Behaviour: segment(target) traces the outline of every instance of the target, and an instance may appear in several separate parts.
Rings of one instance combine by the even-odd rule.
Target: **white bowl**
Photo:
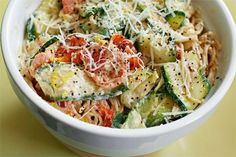
[[[2,28],[2,43],[3,55],[11,83],[16,93],[21,100],[48,130],[61,141],[68,146],[76,151],[77,149],[96,154],[110,156],[131,156],[149,153],[157,150],[187,134],[198,126],[210,115],[229,88],[234,78],[236,69],[236,41],[235,26],[232,17],[227,8],[222,0],[206,1],[208,0],[195,0],[194,5],[198,6],[201,10],[208,27],[216,32],[223,46],[219,64],[220,68],[218,73],[222,79],[217,84],[211,92],[205,103],[198,108],[195,112],[181,119],[166,125],[144,129],[128,130],[124,130],[101,127],[85,123],[68,116],[50,106],[31,89],[24,80],[18,70],[17,64],[17,52],[23,40],[24,29],[26,21],[29,16],[37,7],[40,3],[40,0],[11,0],[4,17]]]

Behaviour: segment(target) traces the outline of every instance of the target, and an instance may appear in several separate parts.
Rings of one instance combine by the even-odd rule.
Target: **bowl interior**
[[[216,105],[220,98],[216,98],[220,95],[223,96],[230,85],[234,76],[235,72],[235,68],[232,67],[233,63],[233,60],[235,60],[235,53],[232,51],[235,49],[232,41],[235,41],[233,36],[232,27],[232,18],[229,13],[222,1],[218,0],[214,1],[198,0],[193,0],[194,5],[200,8],[202,12],[203,17],[205,23],[209,29],[216,33],[219,39],[222,44],[222,52],[220,55],[220,61],[218,75],[221,79],[219,80],[211,91],[205,103],[196,110],[203,110],[206,106],[208,99],[211,98],[213,103],[215,98],[216,100],[215,104],[212,104],[212,108]],[[22,1],[15,0],[11,0],[10,4],[4,20],[2,36],[3,52],[7,67],[17,84],[21,84],[20,88],[21,87],[23,91],[33,92],[27,84],[22,77],[18,71],[17,62],[17,54],[20,50],[24,34],[25,24],[29,16],[37,7],[40,4],[41,0],[20,0]],[[220,94],[219,88],[224,89],[224,92]],[[190,119],[192,115],[185,117]],[[193,114],[199,114],[198,112]]]

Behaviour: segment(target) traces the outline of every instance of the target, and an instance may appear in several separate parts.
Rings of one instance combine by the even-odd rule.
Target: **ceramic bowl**
[[[23,40],[24,30],[26,21],[29,16],[37,7],[40,3],[40,0],[10,0],[5,14],[2,26],[2,32],[1,36],[3,55],[9,78],[13,88],[17,95],[25,105],[49,131],[63,143],[75,151],[80,150],[98,155],[113,156],[131,156],[145,154],[158,150],[184,136],[191,131],[196,128],[209,117],[225,94],[229,88],[235,76],[236,60],[236,41],[235,26],[231,14],[222,0],[193,0],[194,5],[200,8],[206,24],[210,29],[217,33],[218,37],[222,44],[222,51],[220,57],[220,61],[218,75],[222,78],[211,91],[204,104],[201,105],[196,111],[181,119],[165,125],[144,129],[126,130],[107,128],[93,125],[82,122],[67,115],[57,110],[49,105],[34,92],[26,83],[18,70],[17,63],[17,53]]]

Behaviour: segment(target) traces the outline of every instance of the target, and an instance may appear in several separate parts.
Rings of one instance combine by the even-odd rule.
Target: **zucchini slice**
[[[192,96],[196,99],[200,100],[205,99],[209,92],[212,86],[211,85],[211,84],[207,78],[200,72],[199,71],[199,75],[194,78],[191,84],[190,92]]]
[[[123,84],[115,88],[111,89],[107,89],[105,90],[96,85],[83,71],[79,69],[79,67],[73,64],[59,63],[50,63],[52,64],[47,64],[37,70],[35,77],[40,86],[44,93],[48,98],[48,99],[56,101],[64,101],[87,100],[98,100],[107,99],[121,94],[128,89],[127,85]]]
[[[145,128],[146,126],[145,124],[145,120],[152,111],[154,111],[158,104],[158,97],[156,97],[156,93],[152,91],[146,96],[134,105],[134,107],[130,112],[126,120],[122,126],[122,128],[128,129],[139,128]]]
[[[155,91],[150,92],[150,93],[137,103],[136,103],[134,107],[128,115],[127,119],[126,120],[122,126],[122,128],[131,128],[146,127],[150,127],[154,126],[159,125],[165,122],[165,118],[163,114],[163,113],[167,112],[171,112],[173,108],[176,104],[174,100],[167,94],[158,94],[157,95]]]
[[[182,25],[186,17],[185,13],[181,11],[174,11],[174,14],[171,13],[166,16],[165,18],[173,29],[175,30],[179,29]]]
[[[39,50],[39,52],[45,52],[46,48],[47,48],[59,40],[57,37],[54,37],[49,40],[44,44],[43,45]]]
[[[211,88],[211,86],[209,82],[205,76],[200,73],[196,76],[197,77],[192,78],[192,82],[190,84],[190,91],[191,97],[197,100],[199,100],[198,102],[194,101],[187,96],[186,88],[184,84],[184,81],[182,77],[180,68],[178,64],[176,63],[169,63],[171,64],[166,64],[161,68],[162,70],[163,76],[167,90],[179,106],[182,111],[191,110],[195,109],[198,105],[202,102],[209,92]]]
[[[32,41],[36,39],[37,35],[36,27],[32,19],[33,18],[29,18],[26,24],[26,36],[29,41]]]
[[[79,26],[82,31],[84,32],[82,33],[88,33],[90,30],[89,26],[86,24],[82,24]]]
[[[199,57],[196,52],[192,51],[190,51],[185,53],[184,52],[185,61],[186,65],[191,69],[193,70],[195,69],[200,70],[201,65],[201,61]]]
[[[121,102],[128,108],[132,108],[134,103],[138,102],[141,99],[147,95],[157,83],[158,81],[159,76],[158,76],[157,72],[151,72],[150,70],[146,69],[140,71],[139,70],[132,76],[129,79],[129,90],[125,92],[121,95]]]
[[[159,104],[154,111],[153,111],[149,114],[145,123],[147,127],[150,127],[159,125],[165,123],[165,116],[162,114],[168,112],[172,112],[172,110],[174,106],[178,106],[174,100],[173,101],[172,97],[167,94],[160,93],[162,94],[158,94],[158,104]]]
[[[127,118],[130,111],[130,110],[126,108],[125,107],[123,112],[117,112],[114,118],[113,117],[112,126],[114,128],[121,128],[123,123],[125,122]]]
[[[137,110],[131,110],[129,113],[127,118],[123,125],[122,124],[121,128],[126,129],[142,128],[146,128],[145,124],[142,120],[142,118],[140,114]]]
[[[39,49],[31,58],[31,60],[33,60],[37,54],[44,52],[51,46],[52,46],[51,49],[51,51],[54,50],[56,45],[52,45],[55,43],[59,40],[57,37],[54,37],[50,39],[42,45]]]
[[[155,92],[152,91],[152,92],[143,99],[138,102],[135,106],[136,109],[140,114],[143,119],[146,119],[151,112],[154,111],[158,104],[158,97],[157,97]]]
[[[152,34],[144,34],[142,35],[141,35],[138,42],[137,41],[138,48],[143,54],[149,57],[153,57],[155,63],[160,63],[175,62],[176,60],[176,52],[174,47],[171,43],[171,41],[167,47],[160,46],[161,44],[160,42],[158,45],[158,41],[154,42],[152,42],[154,39]],[[170,38],[173,40],[175,39]]]

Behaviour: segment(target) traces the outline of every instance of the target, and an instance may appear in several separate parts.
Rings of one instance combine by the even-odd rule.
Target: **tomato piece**
[[[83,63],[82,58],[81,52],[79,50],[77,53],[73,53],[72,55],[71,62],[77,64],[82,64]]]
[[[55,58],[52,60],[58,62],[63,62],[70,63],[71,61],[71,53],[68,53],[68,52],[61,44],[55,52]]]
[[[179,45],[175,45],[176,51],[176,58],[177,60],[181,60],[181,53],[182,51],[180,46]]]
[[[134,70],[134,69],[139,67],[143,64],[140,58],[138,57],[133,57],[129,59],[130,65],[130,70]]]
[[[181,60],[181,52],[177,52],[176,55],[177,60]]]
[[[176,58],[177,60],[181,60],[181,49],[177,44],[176,46]]]
[[[129,54],[134,53],[138,52],[137,51],[134,46],[132,42],[133,41],[131,41],[127,39],[126,40],[124,36],[119,34],[115,34],[114,36],[113,34],[112,41],[113,39],[113,44],[117,45],[118,48],[123,52],[125,52]]]
[[[104,88],[112,88],[116,87],[122,83],[123,83],[125,77],[127,72],[126,69],[126,64],[124,59],[122,56],[122,52],[118,52],[115,57],[114,57],[112,52],[105,47],[96,44],[92,45],[88,48],[88,51],[84,51],[82,59],[85,67],[85,71],[89,77],[90,76],[93,79],[96,84]]]
[[[124,52],[124,51],[127,52],[125,51],[127,47],[131,49],[134,48],[133,44],[130,40],[126,39],[124,39],[118,46],[118,48]]]
[[[70,63],[71,61],[71,54],[69,53],[65,53],[64,55],[63,53],[61,57],[57,57],[56,56],[55,61],[61,62]]]
[[[100,105],[99,104],[98,111],[101,116],[103,120],[103,124],[102,125],[106,127],[110,127],[112,126],[113,114],[113,110],[105,107],[106,106]]]
[[[84,38],[80,37],[73,36],[68,39],[67,40],[68,44],[71,46],[82,46],[87,44],[86,40]]]
[[[113,44],[118,45],[126,38],[122,35],[118,34],[114,34],[112,37]]]
[[[59,107],[64,108],[66,107],[66,102],[56,102],[56,103]]]
[[[74,9],[76,4],[79,3],[83,2],[85,0],[62,0],[63,10],[63,11],[65,14],[69,14],[73,13]]]
[[[60,45],[56,51],[56,54],[62,54],[67,53],[67,50],[63,47],[65,46]]]
[[[67,49],[61,44],[58,48],[55,53],[55,57],[54,61],[70,63],[71,62],[77,64],[82,64],[81,55],[80,50],[78,49]],[[69,38],[66,41],[69,46],[82,46],[87,44],[86,40],[84,38],[80,37],[73,36]]]

